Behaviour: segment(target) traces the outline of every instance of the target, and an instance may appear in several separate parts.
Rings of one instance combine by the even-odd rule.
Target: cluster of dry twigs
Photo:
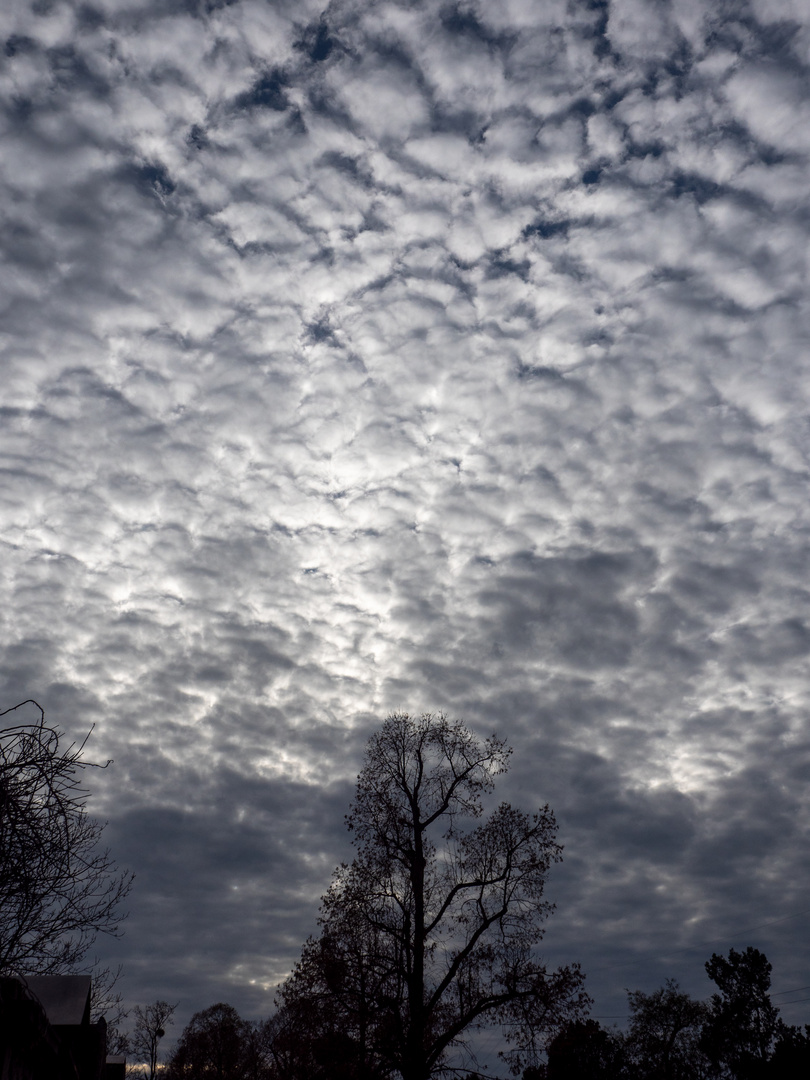
[[[87,739],[65,746],[65,733],[46,723],[43,709],[32,698],[0,713],[1,719],[28,705],[37,711],[37,719],[5,726],[0,734],[0,974],[54,974],[75,970],[99,933],[114,933],[121,918],[119,906],[130,890],[133,875],[120,871],[100,841],[104,825],[89,817],[85,805],[89,793],[81,784],[82,769],[107,767],[82,759]]]

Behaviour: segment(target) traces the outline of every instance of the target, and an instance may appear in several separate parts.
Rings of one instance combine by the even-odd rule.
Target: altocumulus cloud
[[[332,866],[349,851],[341,823],[366,735],[390,708],[441,709],[506,736],[519,750],[503,790],[518,803],[552,802],[568,856],[551,881],[559,906],[546,939],[553,962],[581,959],[600,1013],[622,1012],[624,985],[651,989],[669,974],[702,996],[701,962],[711,950],[756,943],[773,959],[782,986],[796,985],[808,884],[808,455],[808,305],[806,283],[810,20],[801,0],[402,2],[8,1],[0,15],[2,159],[2,702],[34,696],[75,735],[95,722],[94,753],[117,763],[92,781],[115,854],[139,874],[126,938],[100,950],[126,962],[128,999],[180,998],[182,1017],[221,998],[261,1016],[308,932]]]

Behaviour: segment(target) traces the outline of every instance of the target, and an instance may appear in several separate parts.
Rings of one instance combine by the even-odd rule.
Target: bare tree
[[[65,733],[45,723],[44,710],[31,699],[1,713],[3,718],[28,704],[38,711],[38,720],[13,724],[0,730],[0,974],[53,974],[74,971],[99,933],[115,934],[121,918],[120,905],[130,891],[133,875],[119,871],[108,852],[98,845],[104,826],[88,816],[85,805],[89,793],[81,785],[82,769],[102,767],[82,759],[87,739],[64,747]]]
[[[147,1080],[155,1080],[158,1073],[159,1045],[166,1033],[166,1027],[173,1023],[173,1015],[177,1005],[169,1005],[166,1001],[158,1000],[144,1007],[136,1006],[133,1011],[135,1022],[134,1029],[128,1039],[128,1051],[143,1065],[137,1075]]]
[[[311,1020],[321,1046],[341,1047],[345,1075],[370,1078],[399,1073],[404,1080],[427,1080],[460,1064],[451,1060],[451,1050],[464,1051],[466,1063],[475,1063],[471,1032],[496,1025],[511,1049],[504,1054],[515,1073],[534,1057],[557,1027],[580,1016],[589,1002],[577,964],[549,972],[534,952],[553,906],[542,898],[549,866],[561,858],[553,815],[547,806],[532,816],[503,803],[483,820],[482,797],[506,768],[510,751],[498,737],[480,741],[460,722],[429,714],[416,718],[396,712],[370,740],[347,822],[358,853],[353,863],[338,870],[321,906],[321,940],[308,942],[297,967],[278,995],[281,1011]],[[318,1047],[302,1032],[308,1051]],[[331,1073],[339,1066],[332,1056]]]
[[[90,1000],[91,1022],[96,1024],[102,1016],[106,1023],[107,1054],[124,1054],[128,1052],[129,1041],[121,1026],[128,1017],[128,1013],[124,1006],[122,994],[115,988],[123,973],[123,965],[119,965],[114,969],[108,966],[103,966],[97,957],[90,972],[91,978],[91,991]]]

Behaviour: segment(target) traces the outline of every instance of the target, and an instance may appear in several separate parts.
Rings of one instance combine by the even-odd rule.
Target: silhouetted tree
[[[193,1015],[167,1062],[163,1075],[168,1080],[261,1080],[263,1065],[256,1058],[256,1026],[242,1019],[232,1005],[219,1003]]]
[[[554,1029],[579,1016],[589,1002],[577,964],[549,972],[534,954],[552,906],[542,898],[549,866],[561,858],[554,817],[547,806],[532,816],[503,803],[484,819],[481,798],[494,787],[494,778],[506,769],[510,750],[495,736],[481,742],[460,722],[429,714],[417,718],[395,712],[369,742],[347,823],[357,851],[353,864],[339,868],[321,906],[321,939],[307,943],[297,968],[278,994],[281,1011],[310,1015],[316,1030],[350,1039],[354,1076],[363,1077],[399,1072],[404,1080],[426,1080],[449,1069],[448,1054],[454,1048],[470,1050],[467,1036],[476,1029],[498,1024],[510,1049],[503,1053],[515,1073],[538,1053]]]
[[[399,1000],[391,998],[387,965],[381,967],[378,963],[384,944],[374,930],[353,916],[353,908],[336,906],[332,913],[331,926],[317,939],[308,939],[291,977],[279,988],[278,1003],[281,1007],[269,1022],[267,1036],[279,1076],[287,1080],[323,1080],[339,1077],[381,1080],[392,1072],[393,1012]]]
[[[623,1080],[627,1076],[626,1055],[622,1036],[619,1032],[604,1029],[596,1020],[589,1019],[568,1024],[548,1045],[548,1063],[542,1075],[536,1080]],[[534,1080],[526,1070],[523,1080]]]
[[[702,1030],[708,1011],[704,1003],[692,999],[680,990],[677,982],[669,978],[663,987],[650,994],[639,991],[627,991],[631,1015],[626,1041],[628,1055],[634,1066],[634,1074],[642,1080],[701,1080],[709,1075],[709,1062],[700,1046]]]
[[[804,1032],[799,1027],[780,1024],[779,1036],[770,1061],[769,1076],[776,1080],[806,1080],[810,1073],[810,1026],[805,1026]]]
[[[0,733],[0,974],[47,974],[73,972],[99,933],[114,934],[122,917],[119,907],[131,888],[132,876],[118,870],[108,851],[98,846],[104,826],[87,816],[85,803],[89,793],[79,784],[82,770],[95,765],[82,759],[86,741],[64,747],[64,733],[45,723],[44,712],[35,701],[27,701],[0,713],[1,718],[28,704],[38,711],[38,720],[6,726]]]
[[[91,970],[91,994],[90,1003],[92,1023],[97,1023],[102,1016],[106,1021],[107,1054],[127,1054],[129,1049],[128,1037],[122,1030],[122,1025],[128,1017],[128,1013],[124,1006],[122,994],[115,988],[123,972],[123,966],[119,965],[114,969],[108,966],[102,967],[97,958]]]
[[[769,994],[771,966],[764,954],[749,946],[742,954],[731,948],[728,959],[714,953],[705,966],[710,979],[717,984],[721,993],[713,995],[701,1042],[718,1075],[736,1080],[756,1080],[767,1075],[769,1061],[780,1027],[777,1008],[771,1002]]]
[[[141,1070],[137,1075],[145,1080],[154,1080],[158,1074],[159,1052],[159,1044],[165,1036],[167,1027],[173,1023],[173,1015],[177,1005],[173,1006],[162,1000],[158,1000],[144,1007],[136,1006],[133,1011],[134,1027],[129,1037],[127,1052],[133,1055],[138,1063],[142,1063]]]

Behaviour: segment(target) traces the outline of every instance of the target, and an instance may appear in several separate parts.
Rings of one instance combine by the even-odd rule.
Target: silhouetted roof
[[[80,1025],[89,1023],[91,977],[87,975],[56,975],[54,976],[27,976],[21,979],[28,990],[39,1002],[44,1010],[50,1025]]]

